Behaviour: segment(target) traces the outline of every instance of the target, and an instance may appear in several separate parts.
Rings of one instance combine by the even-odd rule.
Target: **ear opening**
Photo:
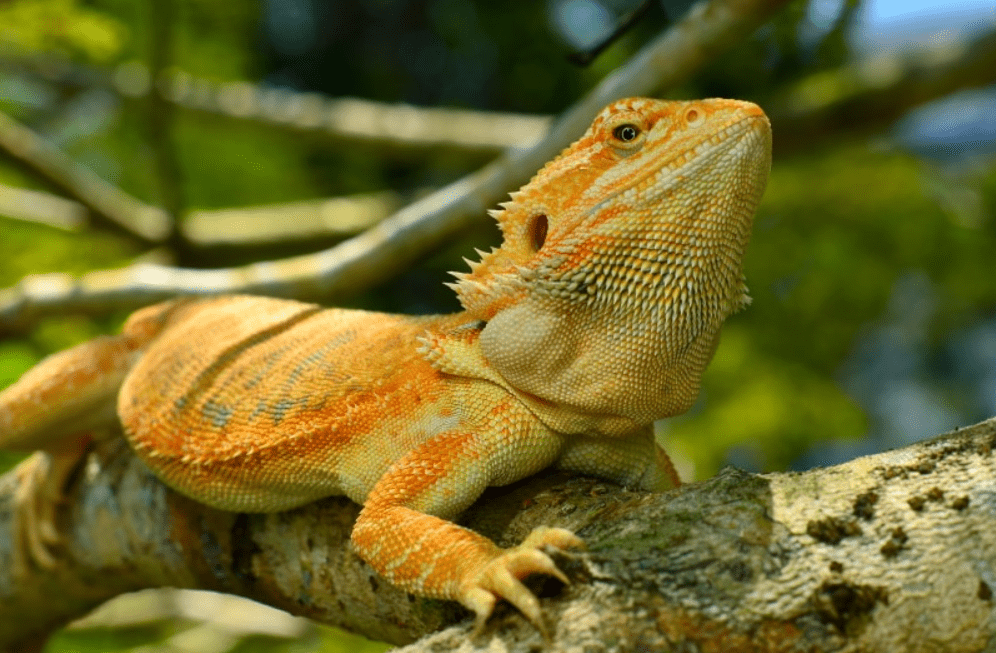
[[[529,231],[530,245],[534,253],[540,250],[544,244],[547,236],[549,226],[546,214],[540,214],[532,218],[529,227]]]

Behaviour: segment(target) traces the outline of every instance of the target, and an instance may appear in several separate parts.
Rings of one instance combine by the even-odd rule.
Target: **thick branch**
[[[693,6],[684,19],[648,45],[629,62],[614,72],[562,116],[544,139],[530,150],[511,152],[478,171],[409,206],[359,236],[316,254],[228,269],[196,270],[146,265],[115,271],[94,271],[77,280],[66,275],[43,275],[26,278],[17,286],[0,293],[0,328],[21,328],[43,316],[70,311],[100,311],[136,307],[179,294],[241,292],[332,301],[387,280],[479,219],[509,191],[522,185],[541,166],[581,134],[595,114],[608,102],[623,96],[647,94],[660,88],[672,86],[690,77],[709,60],[766,21],[787,0],[714,0]]]
[[[463,521],[507,546],[541,523],[572,528],[587,541],[588,551],[556,557],[573,584],[543,592],[547,623],[555,630],[551,651],[582,650],[587,643],[608,651],[669,650],[775,651],[982,651],[994,631],[993,589],[996,585],[996,457],[996,419],[910,447],[804,473],[752,475],[728,469],[711,480],[659,495],[628,492],[593,480],[547,475],[510,488],[488,491]],[[0,479],[0,649],[59,624],[121,591],[156,585],[209,588],[244,595],[296,613],[392,642],[405,642],[467,615],[451,604],[411,598],[384,582],[354,556],[346,542],[358,507],[343,499],[329,499],[292,512],[272,515],[236,515],[204,508],[164,488],[119,440],[92,456],[72,487],[61,530],[68,538],[60,568],[11,579],[11,519],[14,473]],[[468,644],[469,620],[410,646],[404,651],[487,650],[532,651],[541,643],[537,631],[511,609],[501,609],[482,636]]]

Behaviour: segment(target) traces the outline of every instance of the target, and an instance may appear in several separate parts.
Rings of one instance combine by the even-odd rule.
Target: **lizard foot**
[[[53,460],[51,455],[43,451],[37,451],[19,464],[14,471],[18,483],[14,495],[14,531],[20,540],[20,545],[14,548],[21,553],[16,560],[15,568],[22,573],[26,572],[29,559],[42,568],[49,569],[56,566],[56,558],[49,552],[49,547],[59,543],[59,536],[55,524],[55,516],[57,499],[53,494],[51,487]]]
[[[19,543],[15,547],[14,573],[25,576],[31,563],[42,569],[53,569],[57,564],[57,559],[51,552],[51,548],[60,544],[62,540],[57,527],[57,510],[64,498],[63,494],[66,483],[77,467],[91,440],[91,434],[84,434],[60,443],[48,450],[37,451],[19,464],[13,471],[17,480],[17,487],[13,496],[14,531]]]
[[[504,599],[510,602],[540,630],[544,637],[549,638],[542,620],[539,600],[520,580],[536,572],[551,575],[569,585],[569,580],[556,566],[549,556],[539,549],[548,546],[558,549],[579,548],[584,546],[583,541],[568,530],[559,528],[540,527],[533,530],[521,544],[503,552],[489,562],[461,588],[461,602],[476,613],[474,635],[480,633],[499,599]]]

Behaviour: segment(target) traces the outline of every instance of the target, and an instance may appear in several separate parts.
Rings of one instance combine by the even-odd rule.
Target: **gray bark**
[[[534,579],[553,638],[546,651],[645,651],[985,651],[996,645],[993,591],[996,582],[996,419],[908,447],[809,472],[756,475],[728,469],[711,479],[662,494],[632,492],[592,479],[546,473],[510,487],[488,490],[462,521],[506,546],[522,539],[536,525],[570,527],[587,542],[587,551],[557,554],[555,560],[573,582],[566,588],[549,579]],[[331,498],[291,512],[267,515],[231,514],[203,507],[163,487],[118,439],[91,453],[70,486],[59,527],[66,540],[55,570],[30,569],[27,577],[13,578],[11,503],[16,480],[13,472],[0,479],[0,649],[16,650],[118,593],[144,587],[167,586],[210,589],[246,596],[304,616],[395,643],[411,642],[446,625],[453,626],[401,649],[405,651],[533,651],[544,642],[537,631],[509,606],[500,607],[484,632],[472,638],[469,616],[455,604],[411,597],[387,584],[353,554],[347,540],[358,507],[343,498]]]

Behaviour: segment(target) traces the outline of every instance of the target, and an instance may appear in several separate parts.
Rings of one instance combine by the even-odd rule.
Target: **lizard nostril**
[[[540,214],[532,219],[529,230],[530,239],[530,243],[534,252],[538,251],[542,247],[545,242],[548,230],[548,220],[546,214]]]

